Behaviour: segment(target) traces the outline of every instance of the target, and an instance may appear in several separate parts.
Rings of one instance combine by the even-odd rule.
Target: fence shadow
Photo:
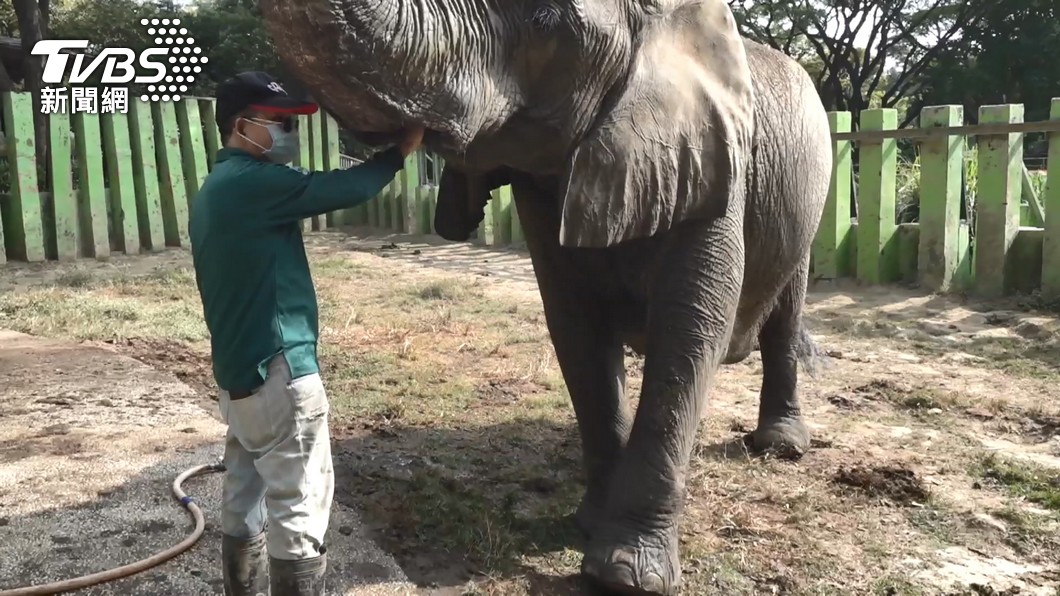
[[[467,242],[462,243],[450,242],[435,236],[414,235],[399,233],[386,233],[374,228],[358,227],[341,228],[342,235],[337,235],[333,241],[339,242],[339,250],[365,252],[418,265],[461,274],[466,273],[503,281],[511,281],[536,286],[537,282],[527,251],[510,247],[493,247]]]

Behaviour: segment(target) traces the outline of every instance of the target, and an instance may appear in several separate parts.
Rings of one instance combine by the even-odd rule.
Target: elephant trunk
[[[427,126],[426,142],[460,151],[498,115],[485,113],[480,106],[497,106],[496,98],[487,92],[497,86],[487,84],[492,45],[491,22],[484,3],[452,0],[261,0],[260,5],[266,27],[286,68],[314,93],[314,98],[348,129],[361,132],[368,141],[391,142],[407,123]]]

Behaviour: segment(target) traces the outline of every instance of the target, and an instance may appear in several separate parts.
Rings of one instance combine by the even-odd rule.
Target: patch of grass
[[[1018,461],[1003,459],[995,454],[989,454],[980,459],[972,472],[985,480],[1004,487],[1010,493],[1034,503],[1054,512],[1060,513],[1060,471]]]
[[[62,272],[56,277],[55,284],[60,287],[77,289],[84,288],[91,286],[95,281],[90,271],[75,269]]]
[[[1060,546],[1055,531],[1055,524],[1051,524],[1048,518],[1038,514],[1033,514],[1023,510],[1014,503],[1009,502],[1004,508],[993,511],[991,515],[1007,524],[1008,531],[1005,535],[1005,542],[1022,554],[1033,554],[1046,549],[1055,553]]]
[[[931,388],[925,388],[903,397],[897,400],[897,405],[902,408],[917,411],[923,411],[936,409],[943,410],[951,408],[960,400],[953,394]]]
[[[481,297],[481,289],[476,286],[469,286],[456,280],[442,280],[428,283],[410,289],[410,293],[418,299],[426,301],[439,301],[456,302]]]
[[[131,337],[165,337],[188,341],[200,341],[208,338],[199,303],[192,301],[146,300],[99,291],[61,289],[55,288],[0,295],[0,325],[18,331],[36,335],[84,340],[98,340]]]
[[[961,404],[961,398],[957,394],[928,386],[915,386],[911,384],[891,381],[884,378],[874,380],[853,390],[854,395],[887,402],[900,409],[923,413],[933,410],[949,410]]]
[[[315,276],[327,277],[335,275],[356,275],[361,278],[374,278],[377,272],[366,266],[343,256],[328,257],[313,259],[311,265],[311,270]]]
[[[898,574],[889,574],[874,581],[871,586],[871,593],[875,596],[920,596],[926,594],[923,587],[910,582],[906,577]]]
[[[999,371],[1019,377],[1043,380],[1060,381],[1060,350],[1043,343],[1013,338],[989,338],[960,345],[960,349],[969,354],[983,359],[983,363]],[[953,352],[953,346],[946,344],[936,344],[919,341],[908,344],[920,355],[936,357]]]
[[[931,537],[938,546],[946,546],[960,543],[960,532],[951,512],[936,500],[932,498],[924,507],[910,509],[907,513],[907,517],[911,524],[925,535]]]

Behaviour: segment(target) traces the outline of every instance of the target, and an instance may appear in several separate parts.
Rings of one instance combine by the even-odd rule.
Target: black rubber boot
[[[295,560],[281,560],[270,557],[271,596],[321,596],[325,594],[326,549],[322,548],[320,556],[311,559]]]
[[[266,547],[266,535],[263,533],[249,539],[241,539],[222,534],[222,563],[225,596],[269,596],[269,571]]]

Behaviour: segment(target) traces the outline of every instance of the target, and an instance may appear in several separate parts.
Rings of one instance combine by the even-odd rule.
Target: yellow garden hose
[[[201,465],[188,469],[176,477],[171,488],[173,496],[183,505],[193,518],[195,525],[193,532],[182,541],[168,549],[141,560],[116,568],[88,575],[52,583],[0,591],[0,596],[32,596],[49,595],[72,591],[131,576],[159,565],[186,551],[196,543],[204,531],[204,517],[198,504],[184,493],[182,486],[183,482],[191,477],[207,473],[221,472],[225,470],[223,463]]]

